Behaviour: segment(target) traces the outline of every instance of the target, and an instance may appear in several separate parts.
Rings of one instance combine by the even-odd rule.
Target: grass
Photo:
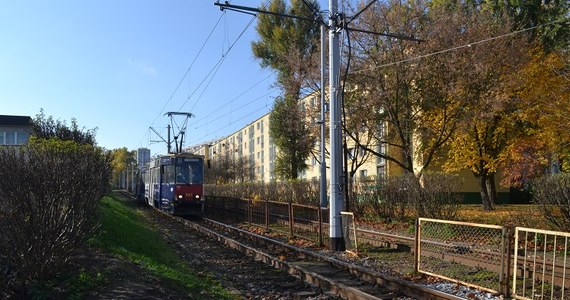
[[[132,207],[128,207],[126,203],[111,197],[105,197],[102,201],[100,210],[102,215],[100,234],[89,241],[104,251],[121,257],[135,263],[155,276],[171,283],[177,288],[183,290],[189,298],[198,299],[202,298],[233,299],[230,293],[225,290],[217,283],[206,277],[196,275],[169,245],[163,241],[158,233],[144,223]]]
[[[161,239],[160,234],[145,223],[135,209],[137,203],[121,201],[115,195],[102,198],[100,209],[101,225],[97,235],[88,241],[89,245],[108,256],[118,257],[123,260],[132,262],[145,271],[143,272],[128,263],[130,271],[118,267],[120,274],[111,274],[107,271],[96,270],[92,267],[72,267],[60,273],[56,278],[35,284],[29,291],[29,298],[38,300],[47,299],[83,299],[97,292],[101,291],[117,277],[126,278],[128,282],[134,276],[133,280],[139,280],[141,276],[150,277],[150,281],[162,287],[166,291],[173,290],[171,294],[192,299],[235,299],[236,297],[223,288],[219,283],[203,275],[197,275],[176,252],[173,248]]]
[[[88,271],[84,268],[80,268],[77,272],[64,272],[60,274],[52,280],[38,283],[31,287],[29,294],[29,298],[38,300],[47,299],[55,299],[64,298],[70,300],[77,300],[85,298],[92,290],[95,290],[107,284],[108,280],[105,275],[99,272]]]
[[[511,226],[527,227],[547,230],[552,229],[544,218],[538,205],[512,205],[496,205],[494,211],[484,211],[481,205],[461,205],[458,216],[458,220],[475,223]]]

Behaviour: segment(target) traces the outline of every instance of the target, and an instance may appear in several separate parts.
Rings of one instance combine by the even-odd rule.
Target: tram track
[[[277,268],[344,299],[464,299],[454,295],[448,294],[388,275],[377,272],[321,254],[317,252],[301,248],[210,219],[205,219],[201,222],[183,219],[182,221],[187,227],[200,232],[221,243],[225,246],[239,251],[255,259]]]
[[[205,272],[214,272],[221,282],[231,290],[237,285],[245,299],[405,299],[466,299],[462,296],[447,293],[446,289],[437,288],[431,284],[419,284],[384,273],[374,266],[370,267],[359,259],[351,259],[343,252],[327,252],[327,250],[296,247],[283,241],[281,237],[276,239],[261,235],[230,225],[207,219],[183,219],[154,209],[148,211],[150,215],[155,215],[153,223],[161,230],[168,241],[181,251],[181,256],[187,259],[191,265],[196,265]],[[255,263],[265,264],[267,268],[280,270],[284,273],[290,274],[291,279],[274,279],[275,275],[263,268],[250,266]],[[221,266],[217,264],[227,264],[226,255],[231,260],[236,259],[236,253],[242,253],[238,256],[243,258],[233,267]],[[251,280],[246,279],[244,292],[244,278],[256,278]],[[300,285],[295,280],[306,283]],[[234,276],[236,268],[240,271]]]

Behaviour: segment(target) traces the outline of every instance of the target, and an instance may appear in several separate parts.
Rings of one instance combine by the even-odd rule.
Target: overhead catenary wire
[[[256,15],[254,16],[248,23],[236,39],[222,55],[222,56],[210,71],[200,84],[192,93],[188,92],[188,96],[185,102],[181,105],[179,110],[181,110],[184,106],[196,92],[200,87],[208,78],[213,71],[214,73],[208,82],[206,88],[213,78],[215,74],[220,67],[222,62],[224,61],[228,54],[243,35],[252,24],[255,19]],[[217,21],[211,31],[206,40],[203,44],[190,66],[185,73],[172,93],[168,100],[153,121],[149,127],[150,128],[162,114],[162,113],[173,98],[182,83],[189,73],[192,67],[196,61],[199,55],[202,51],[222,19],[226,15],[223,13]],[[142,145],[142,142],[147,135],[150,139],[150,132],[146,131],[144,135],[141,138],[140,144]],[[199,99],[198,99],[193,107],[195,107]],[[205,92],[205,89],[200,96]],[[268,3],[269,1],[265,2]]]
[[[149,128],[153,126],[157,119],[162,116],[164,111],[182,84],[200,55],[213,34],[215,30],[224,16],[223,13],[216,22],[208,35],[206,39],[202,44],[198,52],[189,66],[166,102],[155,118],[153,120],[149,126]],[[147,129],[141,139],[140,143],[142,146],[142,142],[149,133]]]
[[[217,121],[230,114],[237,111],[247,107],[248,106],[262,99],[267,99],[265,98],[274,92],[270,91],[260,96],[243,105],[221,115],[213,119],[208,121],[211,122]],[[195,129],[200,128],[204,125],[195,127]],[[204,122],[195,122],[199,124],[204,124]],[[228,125],[232,124],[231,120]],[[263,106],[267,108],[267,105]],[[234,122],[237,121],[236,119]]]
[[[199,140],[202,140],[226,128],[227,125],[223,125],[223,126],[215,130],[200,137]],[[235,122],[240,121],[249,117],[262,110],[266,109],[266,107],[262,107],[258,109],[236,120],[235,121]]]
[[[199,117],[201,118],[196,119],[195,123],[199,123],[204,120],[208,118],[213,114],[220,111],[220,110],[233,103],[234,100],[238,99],[256,87],[264,81],[268,79],[272,75],[268,75],[252,85],[239,94],[235,96],[220,106],[213,109],[213,112],[205,116]],[[275,90],[275,87],[270,90]]]
[[[562,21],[564,20],[557,20],[548,23],[537,25],[503,34],[497,36],[491,37],[477,41],[467,43],[463,45],[457,46],[418,56],[384,64],[361,69],[349,72],[349,74],[356,74],[367,71],[371,71],[377,69],[414,61],[449,52],[455,51],[464,48],[469,48],[476,45],[489,42],[498,39],[522,33],[539,28],[539,27],[551,25]]]
[[[221,56],[217,63],[214,65],[210,71],[204,78],[192,94],[193,95],[208,78],[213,72],[212,78],[211,77],[209,81],[211,81],[214,75],[216,74],[220,67],[223,62],[229,53],[251,25],[252,25],[254,20],[256,19],[253,16],[246,26],[241,32],[238,36],[229,47]],[[180,106],[179,110],[181,110],[191,98],[191,96],[186,99],[186,101]],[[200,98],[198,98],[194,104],[191,110],[195,107]]]

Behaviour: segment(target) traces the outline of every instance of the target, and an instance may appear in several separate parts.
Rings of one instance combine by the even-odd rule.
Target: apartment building
[[[246,164],[237,171],[242,178],[238,181],[270,182],[278,179],[274,172],[275,163],[279,150],[269,136],[270,112],[231,134],[225,137],[217,139],[201,145],[192,146],[188,150],[194,153],[204,155],[208,164],[212,166],[224,159],[236,162],[241,159]],[[387,161],[380,157],[367,154],[364,150],[354,145],[349,138],[347,144],[347,162],[349,171],[354,170],[353,180],[357,181],[382,179],[403,173],[403,169],[394,162]],[[480,199],[479,185],[477,180],[469,170],[464,170],[458,173],[463,183],[460,192],[464,194],[465,201],[472,203],[479,203]],[[307,180],[320,180],[320,170],[319,141],[317,141],[312,155],[307,158],[306,163],[308,168],[299,174],[299,178]],[[320,102],[313,94],[299,101],[303,107],[308,113],[307,123],[317,133],[320,126],[316,112],[320,111]],[[380,153],[389,152],[397,156],[397,152],[403,150],[385,145],[368,145]],[[498,183],[498,175],[496,179],[500,202],[508,202],[509,190],[501,187]],[[326,135],[326,148],[329,149],[329,133],[327,128]],[[429,170],[436,171],[442,168],[435,163]],[[353,160],[360,163],[355,170]],[[330,172],[328,168],[326,177],[330,180]],[[330,163],[327,157],[325,163],[330,167]],[[381,131],[389,129],[380,127]]]
[[[146,164],[150,162],[151,153],[150,149],[146,148],[138,148],[136,151],[137,165],[139,170],[143,170],[143,169],[146,165]]]
[[[32,132],[31,117],[27,116],[0,115],[0,145],[16,146],[25,144],[28,142]]]
[[[222,160],[228,160],[237,161],[242,158],[247,164],[247,168],[242,169],[248,179],[253,179],[253,181],[269,182],[277,180],[274,171],[275,163],[279,150],[273,142],[269,134],[270,112],[250,123],[233,133],[225,137],[217,139],[201,145],[189,146],[188,151],[205,156],[206,160],[211,166]],[[375,178],[380,174],[383,178],[387,171],[386,162],[382,159],[371,157],[357,169],[355,176],[356,180]],[[318,119],[314,113],[320,110],[320,103],[316,95],[310,95],[299,101],[306,113],[308,125],[313,126],[312,130],[319,131]],[[320,176],[320,159],[318,153],[320,141],[317,141],[314,152],[305,160],[308,168],[299,174],[299,178],[309,180],[318,180]],[[364,155],[363,151],[348,142],[349,155]],[[327,131],[326,148],[329,148]],[[328,157],[325,163],[329,166]]]

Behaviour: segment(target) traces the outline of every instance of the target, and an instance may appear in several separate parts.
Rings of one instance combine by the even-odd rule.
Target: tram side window
[[[164,165],[163,182],[166,183],[174,183],[175,176],[174,171],[174,166],[172,165],[166,165],[165,167]]]

